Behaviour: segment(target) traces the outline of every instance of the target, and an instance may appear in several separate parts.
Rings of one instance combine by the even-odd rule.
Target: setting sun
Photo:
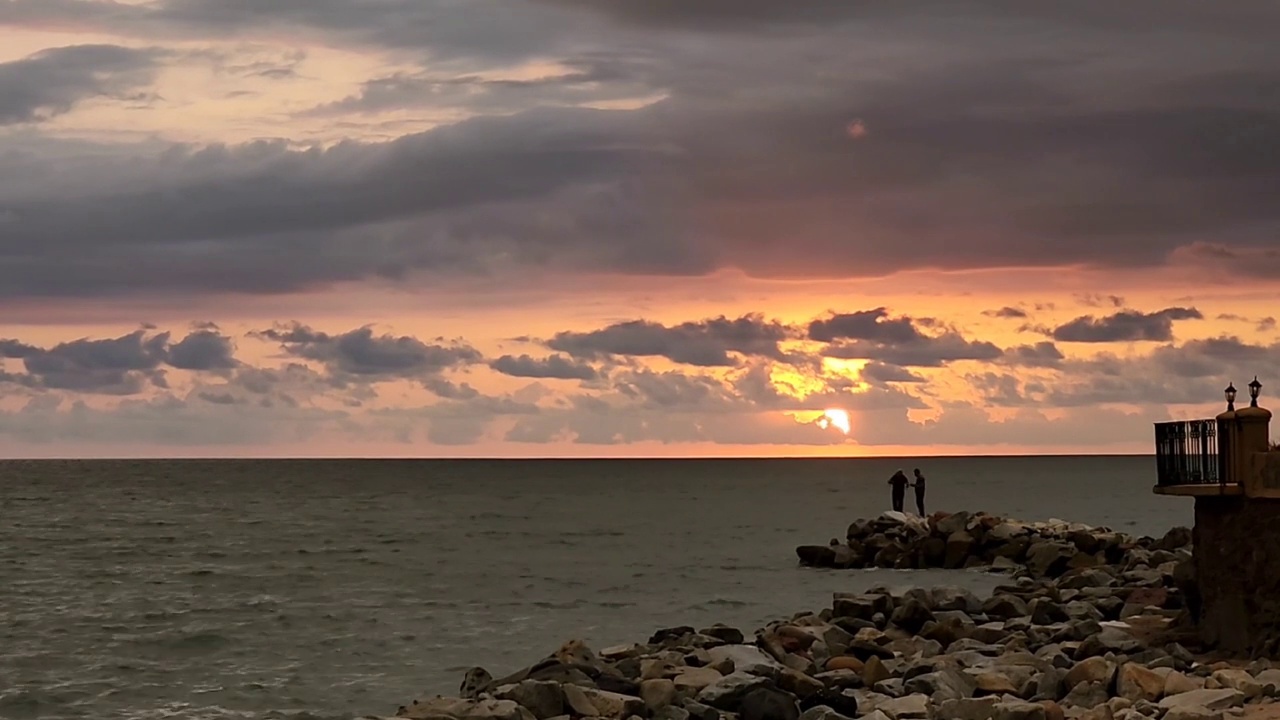
[[[818,422],[819,426],[825,429],[829,427],[834,427],[838,429],[843,433],[847,435],[850,431],[851,427],[849,414],[845,410],[839,409],[826,409]]]

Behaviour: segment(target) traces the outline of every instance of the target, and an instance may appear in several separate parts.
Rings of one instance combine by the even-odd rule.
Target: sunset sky
[[[1212,415],[1222,409],[1222,388],[1260,377],[1264,399],[1280,390],[1280,4],[1270,0],[883,1],[811,0],[0,0],[0,456],[634,456],[1150,452],[1154,420]],[[849,414],[849,434],[821,419],[826,409]]]

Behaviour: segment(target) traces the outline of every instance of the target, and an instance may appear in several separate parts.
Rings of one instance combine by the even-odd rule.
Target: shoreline
[[[1280,693],[1280,672],[1267,661],[1223,661],[1203,653],[1189,624],[1188,605],[1196,602],[1194,583],[1187,583],[1192,533],[1176,527],[1157,540],[1065,521],[1026,523],[978,513],[935,514],[926,518],[890,513],[851,524],[845,543],[797,547],[802,566],[985,569],[1008,574],[986,599],[959,587],[892,589],[881,586],[862,593],[835,593],[829,608],[772,622],[750,635],[726,626],[661,628],[644,643],[594,650],[574,639],[524,670],[496,679],[481,667],[466,672],[457,697],[428,696],[401,706],[394,717],[440,720],[539,720],[589,718],[676,720],[833,720],[866,717],[876,720],[1206,720],[1270,704]]]

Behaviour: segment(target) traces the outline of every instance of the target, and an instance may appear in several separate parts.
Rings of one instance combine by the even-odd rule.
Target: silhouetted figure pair
[[[915,483],[911,482],[902,469],[897,470],[887,483],[891,485],[893,510],[899,512],[904,512],[905,490],[908,485],[914,486],[915,492],[917,511],[922,518],[925,514],[924,500],[926,489],[926,479],[918,468],[914,469]]]

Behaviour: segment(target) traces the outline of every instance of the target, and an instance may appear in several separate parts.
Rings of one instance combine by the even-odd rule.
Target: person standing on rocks
[[[913,485],[915,492],[916,505],[920,516],[925,518],[925,510],[924,501],[926,489],[926,479],[919,468],[913,470],[915,481]]]
[[[903,511],[905,496],[905,489],[910,483],[910,481],[902,469],[898,469],[888,482],[892,488],[892,498],[893,510],[899,512]]]

